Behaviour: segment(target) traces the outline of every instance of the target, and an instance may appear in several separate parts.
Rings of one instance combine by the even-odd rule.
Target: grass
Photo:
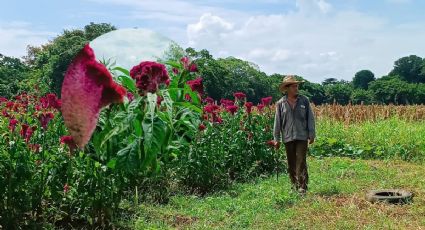
[[[259,179],[253,183],[236,184],[227,190],[204,197],[181,195],[173,196],[168,204],[162,205],[145,203],[139,206],[133,219],[127,223],[131,228],[140,229],[425,229],[425,176],[425,167],[421,165],[394,160],[389,161],[367,160],[355,160],[337,157],[320,159],[309,157],[308,162],[310,181],[309,185],[310,189],[306,197],[300,197],[290,191],[290,183],[287,175],[281,175],[278,182],[275,176],[268,178]],[[406,205],[373,204],[366,201],[364,197],[367,190],[381,188],[399,188],[406,189],[414,193],[414,200],[412,204]]]
[[[421,163],[425,163],[425,121],[407,121],[394,117],[390,119],[375,121],[376,122],[368,121],[346,125],[342,122],[325,119],[320,120],[317,124],[318,142],[332,140],[337,141],[357,147],[366,151],[362,155],[367,158],[400,159]],[[373,148],[373,152],[368,151]]]

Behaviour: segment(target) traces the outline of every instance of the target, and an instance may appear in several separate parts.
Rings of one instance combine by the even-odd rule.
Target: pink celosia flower
[[[18,123],[19,122],[15,119],[11,119],[9,122],[9,127],[8,125],[9,130],[13,132],[14,131],[16,126]]]
[[[40,114],[38,118],[40,122],[43,129],[47,129],[48,124],[54,117],[53,113],[49,112],[48,113],[44,113]]]
[[[221,98],[220,103],[222,106],[234,105],[234,101],[226,99],[222,99]]]
[[[164,84],[169,85],[169,78],[168,73],[164,65],[156,62],[145,61],[140,63],[139,65],[133,67],[130,72],[131,77],[136,80],[136,85],[140,92],[143,97],[147,92],[154,93],[157,91],[160,84]]]
[[[229,105],[225,107],[226,111],[227,111],[233,115],[237,112],[238,108],[238,106],[233,105]]]
[[[112,103],[121,103],[127,91],[121,86],[114,82],[111,75],[105,66],[97,62],[93,51],[88,44],[87,44],[74,59],[69,66],[66,72],[62,87],[62,109],[61,109],[65,123],[75,143],[81,148],[87,144],[96,126],[101,108]]]
[[[214,100],[210,97],[208,97],[204,99],[204,103],[205,102],[209,104],[215,103],[214,102]]]
[[[271,97],[266,97],[261,99],[261,102],[262,104],[267,106],[268,104],[269,106],[272,101],[272,97],[270,96]]]
[[[244,93],[240,92],[237,92],[233,94],[235,98],[239,99],[237,100],[241,100],[247,97],[246,96]]]
[[[190,87],[193,90],[191,91],[197,92],[202,95],[204,92],[202,81],[202,78],[199,77],[194,80],[187,81],[187,83]]]
[[[250,114],[252,110],[253,104],[252,102],[246,102],[245,105],[246,111],[249,115]]]
[[[201,123],[199,126],[199,131],[202,131],[206,129],[206,126],[205,125]]]

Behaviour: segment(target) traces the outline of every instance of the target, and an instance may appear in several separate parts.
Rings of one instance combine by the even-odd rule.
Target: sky
[[[391,71],[395,60],[411,54],[425,57],[425,14],[422,13],[425,8],[425,1],[421,0],[260,0],[253,1],[243,0],[106,0],[77,0],[71,1],[49,0],[28,1],[18,0],[0,0],[0,53],[8,56],[21,57],[26,54],[26,46],[43,44],[57,36],[65,29],[75,29],[82,28],[91,22],[99,23],[104,22],[110,23],[119,28],[144,28],[155,31],[173,40],[185,48],[206,49],[215,57],[226,57],[231,56],[255,63],[267,74],[295,74],[304,77],[311,82],[319,82],[331,77],[350,81],[358,70],[370,69],[378,79]]]

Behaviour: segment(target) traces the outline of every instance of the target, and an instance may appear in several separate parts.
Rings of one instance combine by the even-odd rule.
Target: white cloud
[[[30,23],[24,22],[10,22],[8,23],[0,23],[0,53],[1,53],[7,56],[20,57],[26,55],[26,49],[27,45],[31,45],[35,46],[43,44],[47,42],[49,38],[55,35],[54,33],[48,31],[44,31],[34,27]]]
[[[210,44],[214,43],[217,45],[214,40],[208,40],[212,37],[216,36],[220,39],[215,40],[218,41],[221,39],[226,39],[227,34],[232,31],[233,25],[225,20],[217,16],[212,15],[211,13],[207,13],[201,16],[198,23],[188,25],[187,30],[189,45],[191,46],[204,45],[199,43],[206,42]]]
[[[271,15],[245,16],[242,21],[236,22],[230,17],[222,17],[212,14],[202,16],[198,21],[187,26],[188,40],[197,49],[208,49],[214,56],[226,53],[258,64],[262,70],[268,73],[295,74],[303,76],[312,81],[319,82],[328,77],[342,78],[350,80],[356,72],[362,69],[370,69],[379,77],[385,75],[390,71],[395,60],[406,55],[413,54],[425,57],[425,49],[422,45],[425,35],[422,29],[425,23],[395,26],[391,24],[384,18],[376,17],[354,11],[341,11],[331,10],[332,6],[323,0],[297,0],[298,11]],[[313,11],[317,13],[305,14]]]

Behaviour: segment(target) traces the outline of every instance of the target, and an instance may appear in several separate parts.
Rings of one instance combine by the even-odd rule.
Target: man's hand
[[[314,138],[309,138],[309,144],[313,144],[315,140]]]
[[[275,148],[278,149],[280,148],[281,143],[277,141],[275,141]]]

